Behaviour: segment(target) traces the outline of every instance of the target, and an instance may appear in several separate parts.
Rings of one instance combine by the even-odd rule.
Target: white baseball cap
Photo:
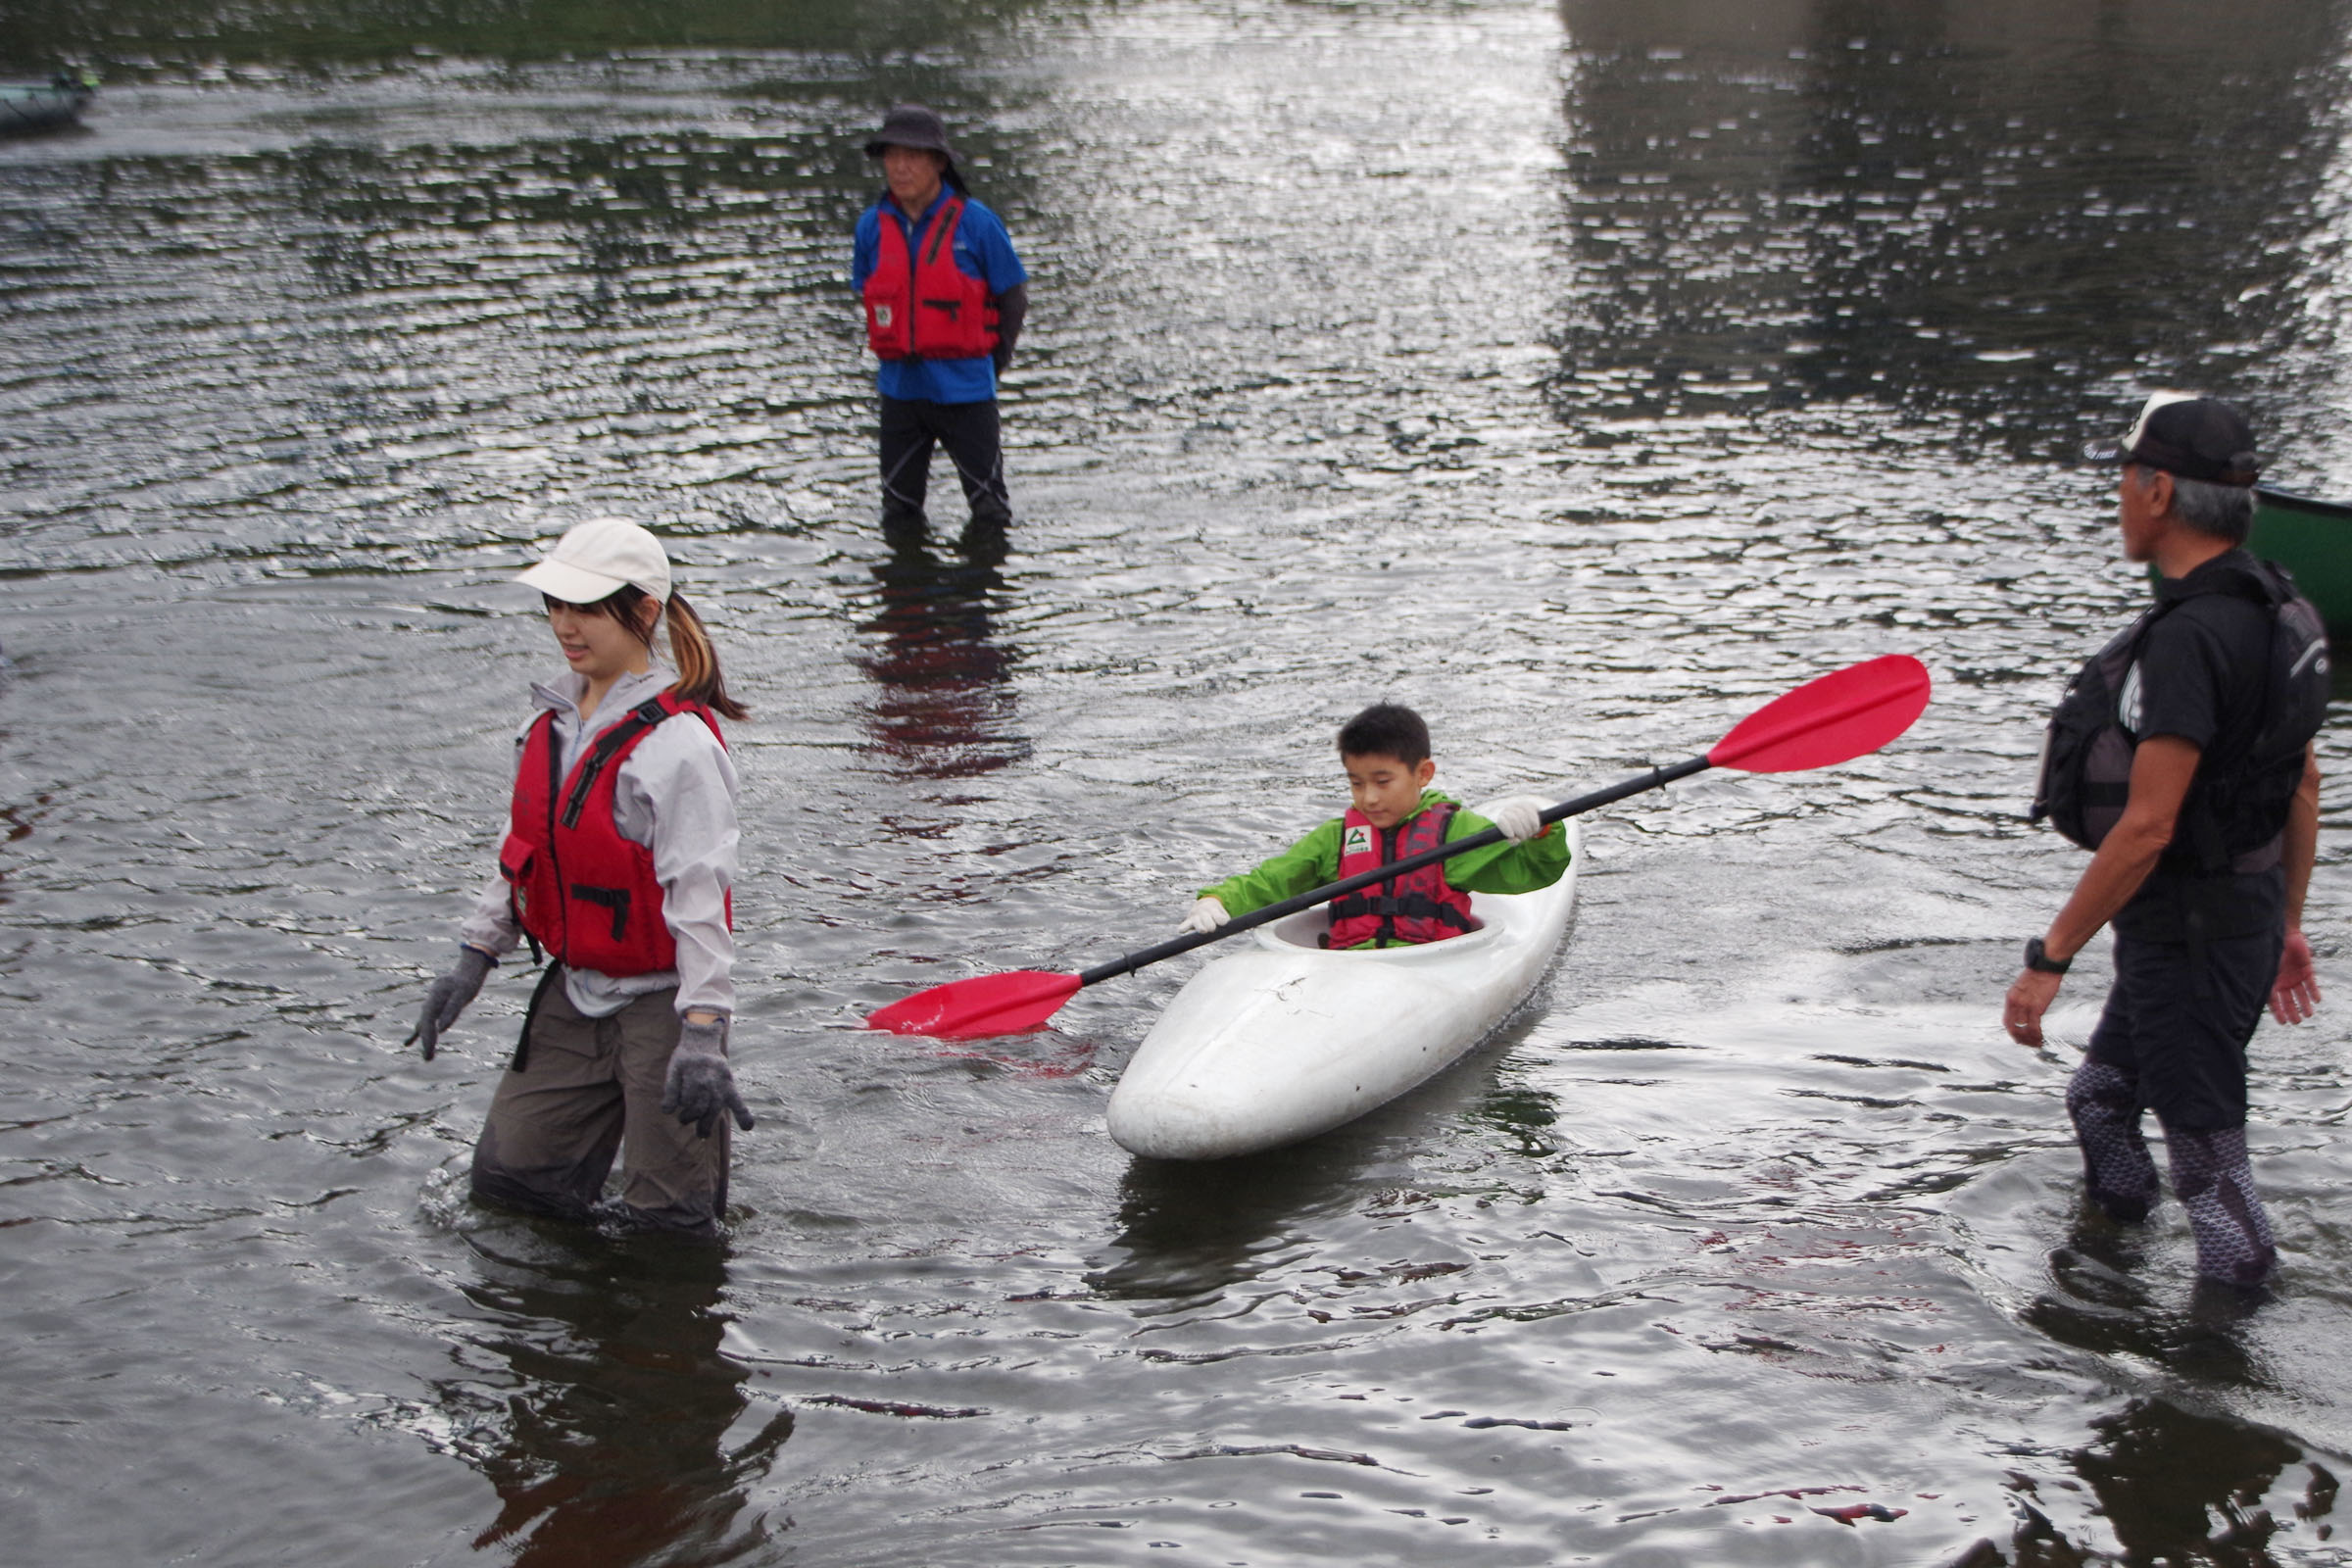
[[[520,574],[517,580],[556,599],[581,605],[599,602],[625,585],[637,587],[658,602],[666,603],[670,592],[670,564],[657,536],[625,516],[605,516],[582,521],[564,533],[543,561]]]

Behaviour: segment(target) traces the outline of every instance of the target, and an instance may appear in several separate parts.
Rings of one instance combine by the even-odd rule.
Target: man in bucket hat
[[[893,108],[863,150],[882,165],[887,187],[855,227],[852,280],[863,304],[869,346],[877,354],[883,512],[886,527],[922,526],[932,448],[945,447],[962,484],[975,531],[1000,534],[1011,518],[1002,454],[996,380],[1008,365],[1027,306],[1026,272],[999,217],[969,196],[939,115],[918,104]]]
[[[2092,1203],[2113,1222],[2140,1222],[2159,1196],[2157,1172],[2139,1134],[2142,1111],[2153,1109],[2164,1133],[2173,1185],[2192,1223],[2200,1277],[2245,1288],[2265,1281],[2277,1262],[2272,1233],[2255,1192],[2246,1148],[2246,1048],[2265,1005],[2284,1024],[2309,1016],[2320,996],[2300,916],[2316,848],[2319,779],[2311,740],[2325,714],[2328,683],[2325,627],[2283,572],[2246,552],[2260,461],[2244,416],[2222,401],[2167,392],[2150,398],[2125,439],[2085,449],[2086,458],[2119,465],[2118,520],[2125,557],[2156,567],[2155,604],[2082,668],[2051,721],[2034,809],[2094,855],[2055,921],[2026,945],[2025,965],[2007,993],[2003,1024],[2018,1044],[2040,1047],[2043,1017],[2072,960],[2102,925],[2114,925],[2114,984],[2067,1094]]]

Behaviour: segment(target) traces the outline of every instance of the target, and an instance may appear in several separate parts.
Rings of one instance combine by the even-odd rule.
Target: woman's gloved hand
[[[475,998],[496,958],[468,945],[461,945],[459,956],[452,969],[430,982],[416,1027],[404,1045],[421,1042],[423,1060],[430,1061],[434,1058],[440,1034],[452,1026],[466,1005]]]
[[[1545,830],[1541,814],[1549,804],[1537,797],[1523,795],[1500,798],[1476,808],[1477,814],[1485,816],[1496,826],[1511,843],[1519,843],[1538,836]]]
[[[731,1116],[739,1130],[751,1131],[756,1121],[738,1092],[724,1052],[727,1018],[716,1015],[705,1021],[685,1020],[668,1064],[661,1109],[676,1116],[683,1123],[696,1125],[698,1137],[709,1138],[722,1110]]]
[[[1208,932],[1227,924],[1231,917],[1219,899],[1212,895],[1197,898],[1179,927],[1180,931],[1187,933]]]

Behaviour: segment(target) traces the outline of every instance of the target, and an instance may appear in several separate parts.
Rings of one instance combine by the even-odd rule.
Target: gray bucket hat
[[[953,162],[955,153],[948,140],[943,121],[934,111],[920,104],[907,103],[896,106],[888,112],[879,130],[864,143],[864,152],[869,158],[880,159],[888,146],[937,151]]]

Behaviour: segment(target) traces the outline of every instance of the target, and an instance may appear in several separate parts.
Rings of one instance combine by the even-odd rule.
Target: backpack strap
[[[2210,798],[2210,790],[2193,785],[2182,805],[2181,816],[2194,865],[2200,874],[2215,875],[2227,871],[2242,874],[2267,870],[2281,859],[2281,845],[2276,840],[2233,857],[2224,842],[2221,823]],[[2170,601],[2174,605],[2208,594],[2221,594],[2254,603],[2264,609],[2274,640],[2278,633],[2280,611],[2302,596],[2290,573],[2274,562],[2253,557],[2250,566],[2230,571],[2210,586]],[[2267,647],[2256,737],[2268,729],[2280,693]],[[2324,639],[2304,654],[2305,661],[2327,650]],[[2300,660],[2292,673],[2300,673]]]

